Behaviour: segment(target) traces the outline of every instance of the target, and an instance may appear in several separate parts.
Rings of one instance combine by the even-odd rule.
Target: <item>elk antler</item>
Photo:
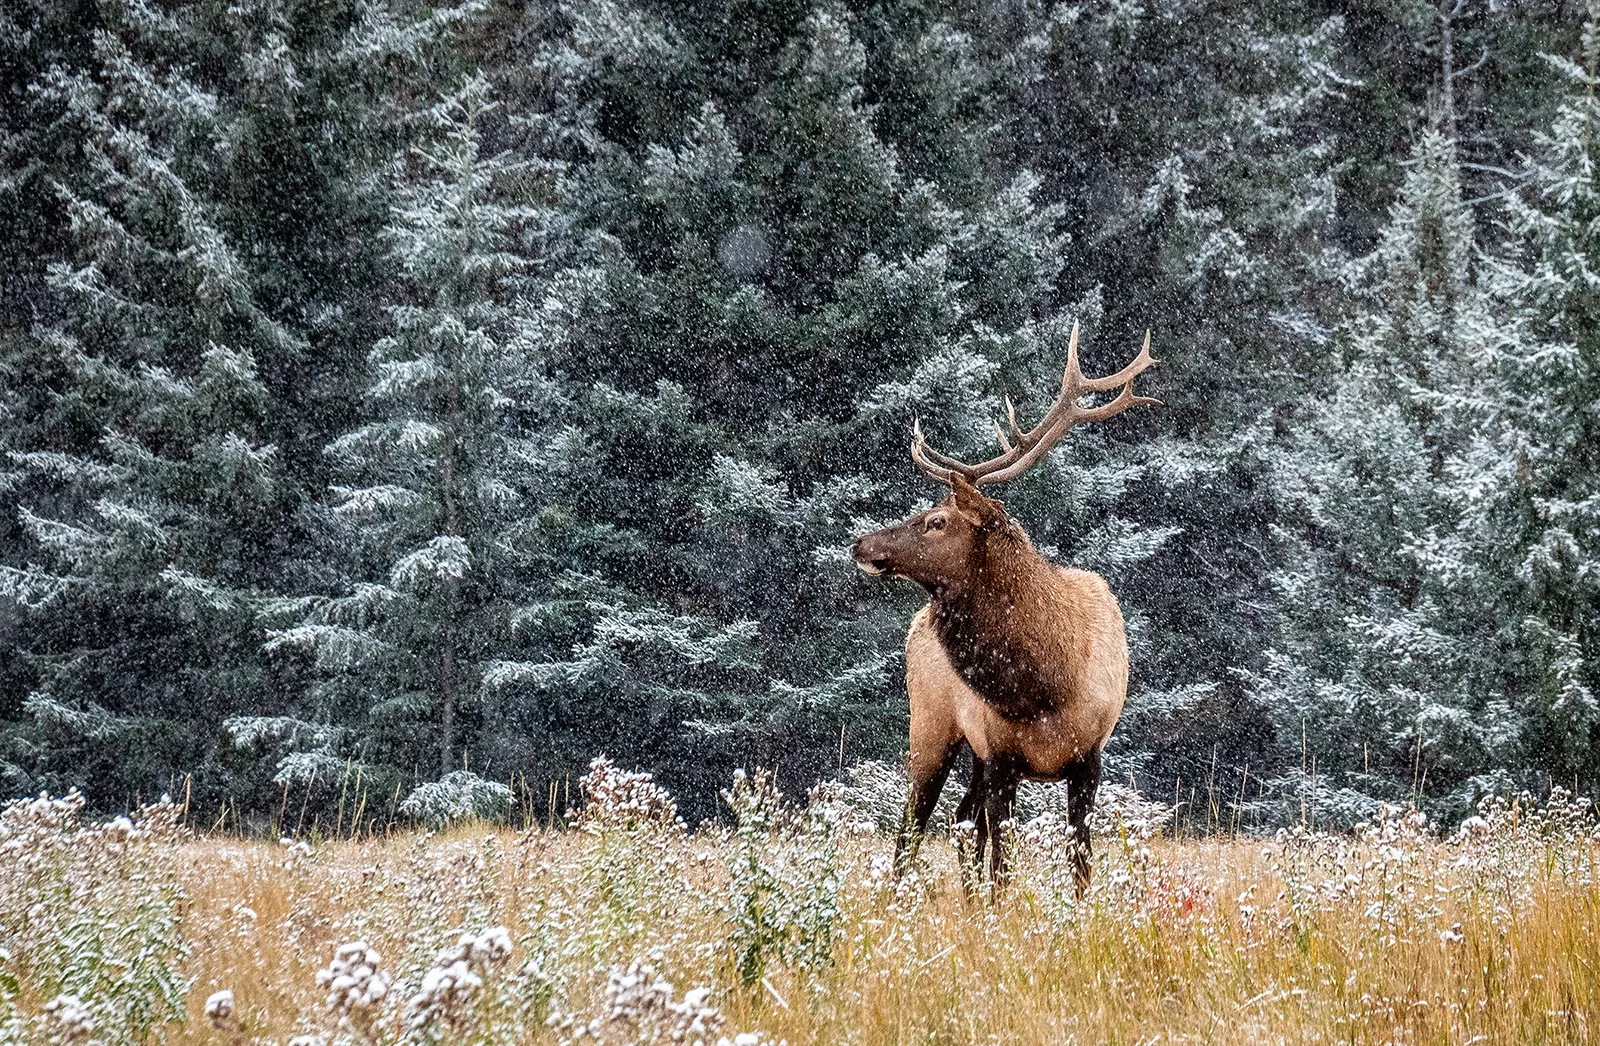
[[[911,451],[912,459],[928,477],[950,486],[958,473],[975,485],[1008,482],[1023,474],[1050,450],[1072,427],[1083,422],[1104,420],[1138,404],[1160,405],[1157,399],[1132,394],[1132,380],[1155,362],[1151,355],[1149,331],[1137,358],[1115,374],[1091,379],[1083,375],[1077,358],[1078,328],[1076,321],[1072,330],[1060,395],[1037,426],[1025,432],[1020,429],[1011,400],[1005,398],[1011,439],[996,423],[995,430],[1004,453],[979,464],[968,464],[932,449],[927,444],[918,421],[914,423]],[[1086,394],[1119,388],[1121,392],[1110,401],[1092,408],[1080,408],[1076,402]]]

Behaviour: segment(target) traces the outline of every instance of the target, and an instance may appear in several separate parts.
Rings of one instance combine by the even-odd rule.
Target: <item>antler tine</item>
[[[1012,438],[1020,443],[1023,439],[1024,435],[1018,423],[1015,408],[1008,393],[1004,398]]]
[[[1094,379],[1083,378],[1080,369],[1079,374],[1079,388],[1084,392],[1095,392],[1106,391],[1128,383],[1134,378],[1156,362],[1150,353],[1151,334],[1148,329],[1140,353],[1130,364],[1114,374]]]
[[[1064,400],[1069,389],[1082,388],[1088,380],[1083,374],[1078,359],[1079,321],[1075,319],[1070,335],[1067,359],[1063,374],[1062,391]]]
[[[1013,443],[998,423],[993,427],[1004,452],[997,457],[973,466],[929,448],[918,421],[914,422],[911,456],[920,469],[931,478],[950,486],[958,475],[977,485],[1010,481],[1030,469],[1075,425],[1085,422],[1103,420],[1138,405],[1158,405],[1161,401],[1133,393],[1132,380],[1156,362],[1150,353],[1151,333],[1147,330],[1142,348],[1135,360],[1114,374],[1092,380],[1083,375],[1078,357],[1079,323],[1073,323],[1060,395],[1038,424],[1024,433],[1017,421],[1015,409],[1008,395],[1005,400]],[[1117,387],[1119,395],[1097,407],[1079,408],[1077,401],[1087,393],[1107,391]]]
[[[952,485],[955,475],[954,469],[942,467],[931,460],[930,455],[935,453],[927,445],[920,426],[920,419],[914,419],[910,454],[914,464],[930,478],[945,485]]]
[[[916,426],[915,437],[919,443],[920,453],[930,462],[942,468],[964,473],[970,473],[972,467],[961,461],[934,449],[927,444],[925,437],[920,434],[920,426]]]
[[[1008,440],[1005,432],[1001,427],[998,422],[994,422],[993,426],[996,437],[1004,452],[1010,453],[1013,449],[1011,444]]]
[[[1015,479],[1027,471],[1055,445],[1066,431],[1080,423],[1104,420],[1137,405],[1162,405],[1159,399],[1133,394],[1131,384],[1125,385],[1117,397],[1103,405],[1085,410],[1075,410],[1058,420],[1055,427],[1024,453],[1012,461],[993,471],[981,473],[973,478],[974,485],[1008,482]]]

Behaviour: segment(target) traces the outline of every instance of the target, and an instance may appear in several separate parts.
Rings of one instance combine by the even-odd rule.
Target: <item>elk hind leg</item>
[[[971,840],[962,835],[957,836],[958,865],[963,868],[962,877],[963,891],[970,901],[983,867],[987,830],[985,773],[986,763],[973,754],[970,785],[956,812],[956,823],[971,825]],[[972,847],[971,854],[966,850],[969,840]]]

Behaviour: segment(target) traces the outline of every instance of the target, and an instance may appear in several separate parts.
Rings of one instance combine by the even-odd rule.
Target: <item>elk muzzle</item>
[[[852,545],[851,552],[858,568],[868,574],[876,576],[893,573],[893,562],[887,538],[889,531],[877,531],[858,538]]]

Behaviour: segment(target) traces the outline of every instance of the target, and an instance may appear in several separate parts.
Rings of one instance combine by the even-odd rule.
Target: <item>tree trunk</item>
[[[441,778],[454,770],[455,712],[457,681],[457,617],[459,598],[459,579],[451,577],[446,581],[439,676]],[[453,346],[448,356],[451,366],[446,407],[447,421],[441,447],[440,468],[442,507],[441,534],[449,536],[461,536],[456,455],[462,421],[461,364],[458,351]]]
[[[455,667],[456,655],[453,623],[446,623],[440,666],[439,697],[440,707],[439,711],[441,778],[452,771],[455,727],[454,715],[455,695]],[[451,599],[449,612],[453,613],[453,599]]]

